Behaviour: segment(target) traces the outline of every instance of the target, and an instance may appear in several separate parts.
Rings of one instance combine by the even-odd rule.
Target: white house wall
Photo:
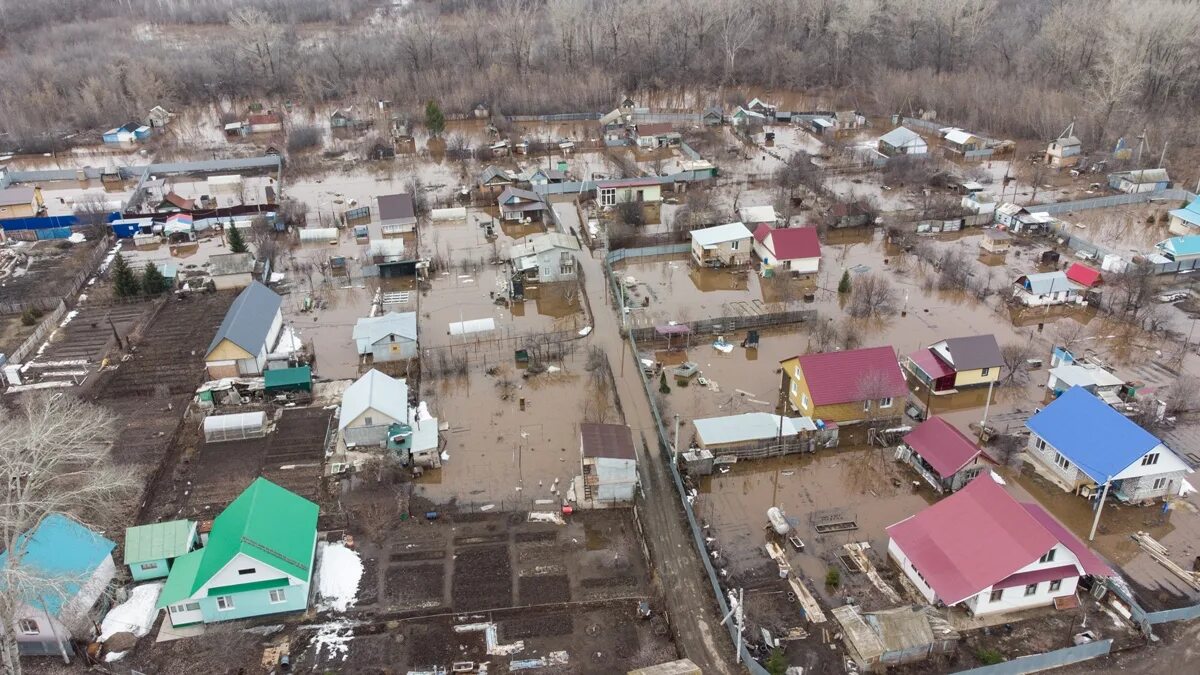
[[[1005,588],[1001,600],[994,602],[990,601],[991,587],[963,603],[977,616],[984,616],[1042,606],[1051,605],[1056,598],[1074,595],[1078,584],[1078,577],[1063,578],[1060,589],[1053,592],[1049,591],[1050,581],[1039,582],[1037,591],[1033,595],[1025,596],[1024,586]]]
[[[1187,472],[1189,467],[1168,448],[1164,444],[1159,444],[1116,475],[1113,480],[1123,480],[1142,477],[1155,477],[1180,472]],[[1141,465],[1144,456],[1154,453],[1159,453],[1159,459],[1154,465]]]
[[[819,272],[820,257],[812,258],[801,258],[789,260],[787,263],[788,268],[790,271],[802,274],[813,274]]]
[[[1035,433],[1030,433],[1027,449],[1031,456],[1038,460],[1046,469],[1073,488],[1079,482],[1082,477],[1075,463],[1067,458],[1071,463],[1070,468],[1064,469],[1054,461],[1055,456],[1058,451],[1049,443],[1045,443],[1044,449],[1038,449],[1036,444],[1041,438]]]
[[[891,558],[904,573],[927,601],[932,604],[936,601],[936,594],[932,589],[917,572],[911,562],[895,540],[889,538],[888,553]]]
[[[228,563],[199,588],[191,597],[196,598],[207,597],[209,589],[286,578],[291,579],[290,576],[273,567],[255,559],[243,553],[239,553]],[[254,574],[240,575],[237,570],[251,568],[255,570]]]
[[[387,437],[387,431],[391,424],[397,423],[402,421],[393,418],[373,408],[368,408],[348,423],[342,431],[343,439],[347,445],[378,445],[385,442]],[[371,417],[371,425],[366,424],[366,417]]]
[[[596,496],[596,500],[601,502],[632,501],[637,480],[636,461],[631,459],[605,458],[597,458],[595,462],[598,481]]]

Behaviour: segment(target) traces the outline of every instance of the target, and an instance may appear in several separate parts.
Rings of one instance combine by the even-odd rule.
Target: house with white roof
[[[518,275],[526,282],[550,283],[575,280],[577,273],[576,256],[580,249],[578,241],[572,236],[555,232],[531,235],[524,243],[510,246],[508,257],[514,275]]]
[[[900,126],[885,134],[878,139],[878,151],[886,157],[893,157],[901,155],[922,155],[928,153],[928,146],[926,142],[920,135],[906,127]]]
[[[1038,504],[1018,502],[1006,491],[995,474],[989,472],[974,479],[962,489],[918,513],[887,528],[889,538],[888,555],[927,602],[948,607],[959,606],[978,617],[1053,605],[1074,600],[1079,579],[1086,576],[1103,577],[1115,575],[1110,567]]]
[[[751,243],[753,236],[750,230],[741,222],[727,224],[691,231],[692,255],[697,265],[710,267],[737,266],[748,264],[752,250]]]
[[[815,450],[815,434],[817,427],[811,418],[801,416],[787,417],[765,412],[751,412],[733,415],[696,419],[692,422],[695,433],[693,447],[709,451],[714,455],[732,455],[739,456],[782,443],[785,449],[792,451]]]
[[[773,206],[769,205],[762,206],[749,206],[741,207],[738,211],[738,215],[742,223],[752,230],[759,224],[767,224],[773,227],[777,224],[777,215]]]
[[[1178,495],[1193,490],[1184,478],[1192,472],[1189,466],[1159,439],[1081,387],[1071,387],[1025,423],[1031,433],[1027,453],[1034,465],[1064,489],[1088,497],[1099,493],[1108,484],[1108,494],[1123,502],[1136,503]]]
[[[372,362],[380,362],[405,360],[417,357],[418,342],[417,337],[417,318],[415,312],[389,312],[379,316],[358,318],[351,337],[355,341],[359,357],[372,356]]]
[[[1083,287],[1071,281],[1063,271],[1039,273],[1020,276],[1014,283],[1013,298],[1027,306],[1045,306],[1071,303],[1080,301]]]
[[[1096,364],[1080,362],[1056,365],[1048,371],[1047,389],[1057,396],[1074,387],[1082,388],[1110,405],[1115,405],[1121,402],[1118,393],[1124,381],[1118,376]]]
[[[341,436],[340,459],[335,464],[355,462],[354,451],[376,448],[387,448],[397,453],[402,461],[435,468],[440,466],[438,429],[439,421],[428,413],[423,403],[415,407],[409,404],[409,390],[405,379],[393,378],[373,368],[349,386],[343,394],[339,415],[339,432]]]
[[[959,128],[942,129],[943,137],[943,144],[946,150],[960,156],[978,158],[991,154],[987,145],[987,139]]]

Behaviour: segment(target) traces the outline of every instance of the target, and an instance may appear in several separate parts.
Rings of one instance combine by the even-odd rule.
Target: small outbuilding
[[[614,424],[580,423],[582,495],[577,489],[577,497],[581,497],[585,505],[596,507],[623,505],[632,501],[637,483],[636,452],[630,426]]]
[[[209,256],[209,273],[216,290],[228,290],[248,287],[253,281],[253,275],[256,264],[255,256],[250,253],[228,253]]]
[[[189,520],[174,520],[126,528],[123,562],[128,567],[133,580],[138,581],[167,577],[174,560],[192,551],[200,543],[197,522]]]
[[[885,134],[878,139],[878,151],[886,157],[893,157],[903,155],[922,155],[928,153],[928,146],[926,142],[920,135],[906,127],[900,126]]]
[[[1075,302],[1079,300],[1082,287],[1068,279],[1066,273],[1061,271],[1030,274],[1020,276],[1014,283],[1013,299],[1027,306],[1040,306],[1064,304]]]
[[[998,229],[989,229],[984,232],[984,236],[980,243],[980,249],[985,253],[995,255],[1005,255],[1008,251],[1011,245],[1012,237],[1007,231]]]
[[[417,220],[414,200],[412,195],[407,193],[400,193],[389,195],[377,196],[377,205],[380,222],[381,233],[385,235],[411,232],[416,228]]]
[[[207,444],[256,438],[260,438],[266,435],[267,429],[267,422],[266,413],[262,411],[219,415],[210,415],[204,419],[203,426],[205,440]]]
[[[963,487],[987,467],[981,462],[981,449],[959,430],[941,417],[931,416],[903,437],[899,455],[931,486],[938,492],[953,492]]]
[[[1166,169],[1162,168],[1145,169],[1109,174],[1108,181],[1110,187],[1121,192],[1134,194],[1138,193],[1155,192],[1167,189],[1170,185],[1170,179]]]

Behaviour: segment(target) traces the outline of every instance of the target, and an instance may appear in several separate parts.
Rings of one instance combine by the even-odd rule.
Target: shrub
[[[321,144],[323,133],[322,128],[311,126],[293,127],[288,134],[286,148],[289,153],[293,153],[317,147]]]
[[[671,389],[667,381],[666,373],[664,372],[660,374],[660,378],[659,389],[661,393],[666,394],[670,393]]]
[[[980,662],[985,665],[993,665],[1001,663],[1006,660],[1002,654],[997,649],[980,647],[976,650],[976,655]]]
[[[825,580],[826,585],[832,588],[837,588],[840,584],[840,573],[838,569],[834,567],[828,569]]]

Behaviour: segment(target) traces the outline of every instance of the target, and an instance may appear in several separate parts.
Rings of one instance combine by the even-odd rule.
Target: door
[[[200,608],[200,603],[193,601],[187,601],[169,607],[169,611],[171,620],[173,626],[180,626],[202,622],[203,618]]]
[[[644,201],[644,190],[637,190],[636,197],[636,201],[640,203]]]

